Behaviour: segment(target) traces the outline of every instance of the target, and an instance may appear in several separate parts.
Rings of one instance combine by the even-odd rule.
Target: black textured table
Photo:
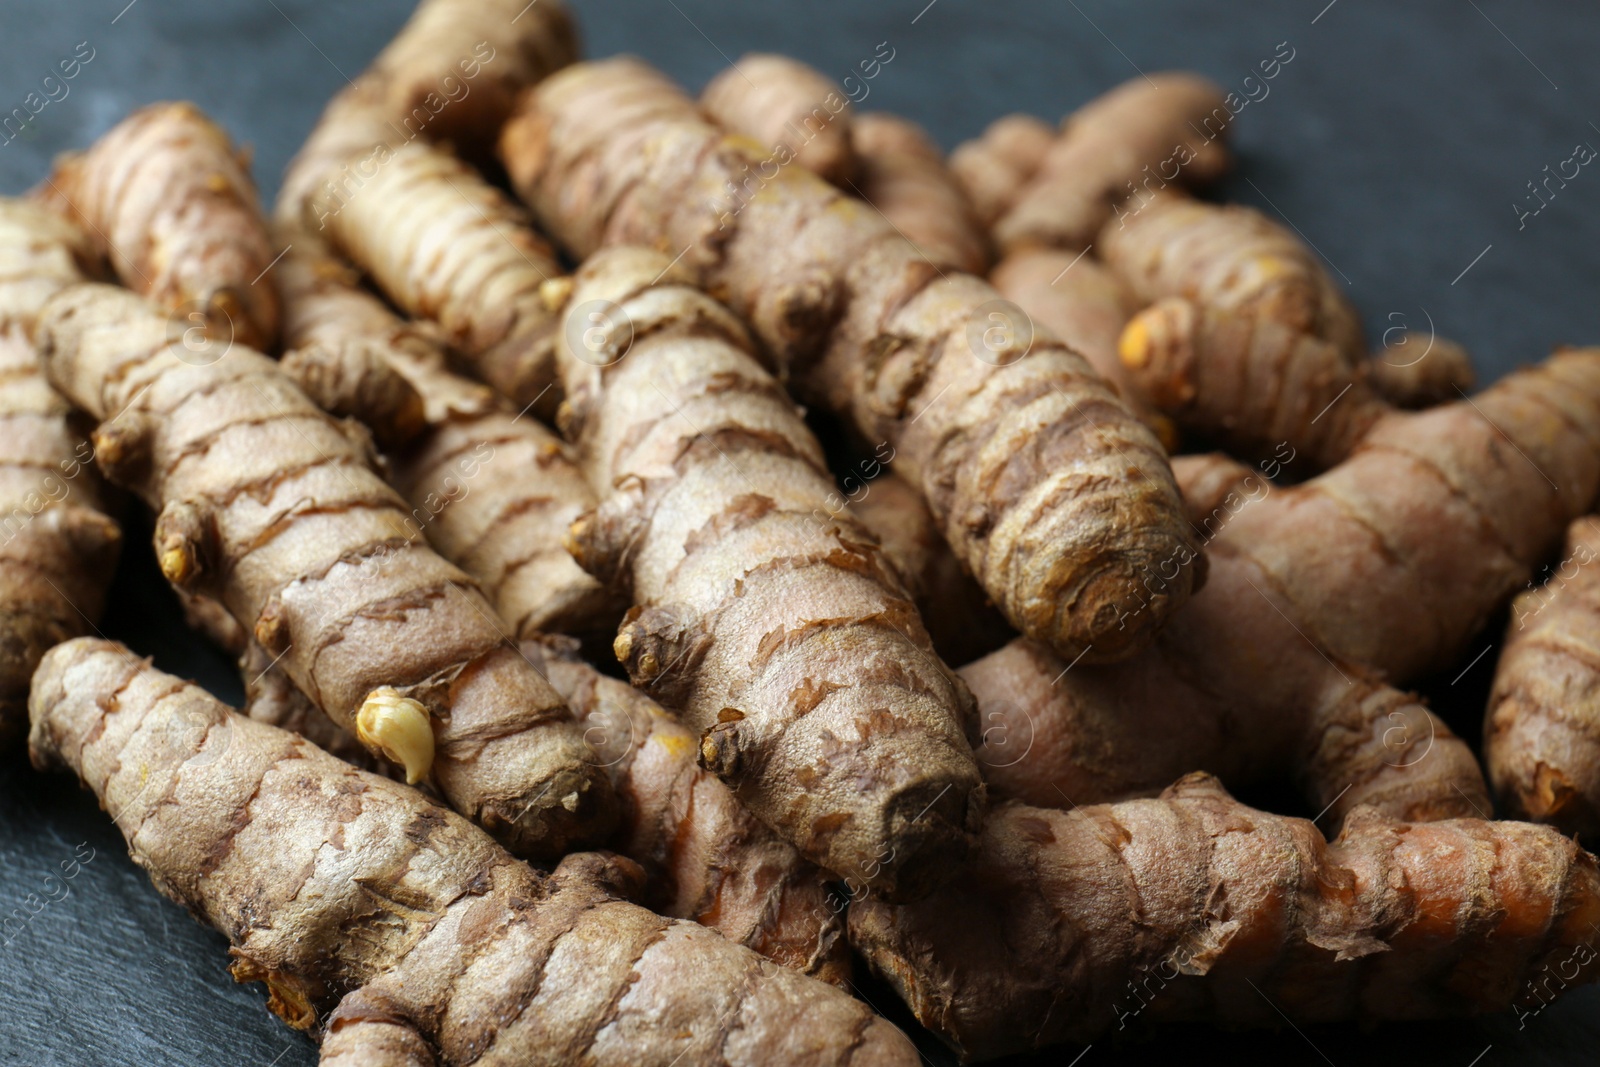
[[[1287,221],[1316,248],[1362,310],[1373,341],[1394,325],[1437,330],[1468,345],[1485,379],[1542,356],[1556,343],[1600,340],[1600,171],[1540,185],[1583,145],[1600,146],[1600,68],[1590,53],[1600,37],[1600,9],[1494,0],[1386,5],[1364,0],[1218,4],[933,0],[714,3],[709,0],[575,0],[591,55],[635,51],[695,88],[747,49],[789,52],[840,78],[884,46],[894,52],[863,102],[914,117],[949,148],[1007,110],[1054,117],[1139,71],[1191,67],[1252,98],[1235,126],[1242,165],[1221,192]],[[202,1065],[299,1067],[315,1063],[315,1048],[266,1014],[262,990],[229,981],[225,942],[158,897],[90,796],[62,778],[37,775],[13,752],[0,768],[0,1065]],[[0,127],[62,59],[78,58],[78,71],[19,133],[15,121],[0,134],[0,193],[20,193],[42,178],[54,153],[87,144],[135,106],[156,99],[194,98],[255,150],[256,172],[267,196],[328,96],[365,65],[408,15],[409,0],[338,4],[291,0],[57,0],[45,5],[6,0],[0,12]],[[1227,1034],[1201,1029],[1136,1034],[1037,1057],[1041,1065],[1227,1061],[1355,1065],[1438,1063],[1455,1067],[1593,1062],[1600,1039],[1600,990],[1583,991],[1536,1015],[1441,1025]],[[147,550],[149,522],[135,519],[103,631],[234,701],[240,692],[228,662],[185,631]],[[1464,674],[1424,688],[1454,726],[1474,739],[1494,656],[1486,655]],[[1262,60],[1293,54],[1270,82],[1244,84]],[[894,1015],[887,990],[867,986],[867,996]],[[919,1036],[933,1063],[949,1062],[934,1040]]]

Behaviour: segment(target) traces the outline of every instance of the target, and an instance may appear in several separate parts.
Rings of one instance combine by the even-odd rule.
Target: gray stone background
[[[1584,142],[1600,147],[1599,8],[1486,0],[1381,4],[1367,0],[1226,3],[928,0],[715,3],[710,0],[574,0],[590,55],[637,52],[694,88],[747,49],[789,52],[840,78],[885,40],[895,51],[864,103],[914,117],[949,148],[1007,110],[1055,117],[1139,71],[1191,67],[1235,88],[1286,40],[1295,56],[1235,125],[1241,165],[1219,192],[1287,220],[1317,248],[1363,312],[1373,342],[1391,325],[1427,326],[1467,344],[1486,380],[1541,356],[1556,343],[1600,340],[1600,302],[1596,298],[1600,173],[1587,166],[1537,214],[1520,220],[1515,205],[1536,206],[1529,189]],[[20,905],[62,861],[86,857],[67,892],[0,948],[0,1065],[313,1065],[314,1048],[266,1014],[260,987],[237,987],[226,977],[225,943],[156,895],[90,797],[10,753],[0,765],[0,914]],[[86,145],[137,104],[192,97],[254,149],[256,175],[267,197],[328,96],[366,63],[407,17],[411,0],[336,4],[306,0],[55,0],[49,3],[0,2],[0,116],[10,111],[83,41],[94,56],[24,134],[0,145],[0,193],[18,194],[43,178],[53,154]],[[1052,1065],[1258,1060],[1274,1063],[1500,1065],[1592,1062],[1600,1031],[1600,994],[1591,989],[1535,1016],[1437,1025],[1233,1035],[1198,1029],[1136,1035],[1031,1060]],[[228,664],[184,631],[135,525],[105,631],[233,700],[239,691]],[[1493,662],[1489,655],[1459,685],[1430,687],[1437,706],[1472,737]],[[885,990],[866,987],[874,1003],[894,1013]],[[933,1040],[923,1041],[932,1063],[950,1062]]]

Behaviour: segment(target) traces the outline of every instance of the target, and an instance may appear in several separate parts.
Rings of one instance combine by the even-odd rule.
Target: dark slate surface
[[[1591,60],[1600,14],[1594,7],[1493,1],[1383,5],[1352,0],[1220,4],[1073,2],[1003,4],[973,0],[716,4],[707,0],[576,0],[592,55],[637,51],[695,88],[746,49],[785,50],[841,78],[885,41],[895,51],[865,102],[914,116],[949,147],[1009,109],[1054,117],[1137,71],[1190,66],[1235,87],[1285,41],[1295,55],[1237,123],[1243,166],[1222,192],[1285,217],[1319,249],[1364,312],[1372,338],[1401,321],[1465,341],[1487,378],[1542,355],[1554,343],[1600,338],[1595,295],[1600,175],[1587,166],[1519,229],[1517,204],[1582,141],[1600,146],[1599,67]],[[37,775],[14,753],[0,767],[0,915],[38,913],[0,936],[0,1065],[301,1065],[315,1063],[314,1048],[266,1015],[260,990],[228,981],[224,943],[155,894],[92,799],[61,778]],[[305,0],[57,0],[45,5],[6,0],[0,15],[0,116],[19,105],[61,58],[92,53],[62,99],[47,104],[27,133],[0,146],[0,192],[18,193],[42,178],[53,153],[88,143],[132,107],[151,100],[192,96],[256,150],[257,174],[267,193],[329,94],[363,66],[406,17],[409,0],[336,5]],[[1600,994],[1590,990],[1534,1016],[1445,1025],[1231,1035],[1198,1030],[1148,1035],[1040,1056],[1049,1065],[1252,1060],[1278,1063],[1500,1065],[1592,1062],[1600,1031]],[[134,550],[118,578],[117,603],[103,630],[232,700],[239,692],[225,661],[185,633],[147,553]],[[1456,684],[1446,677],[1429,690],[1457,727],[1473,736],[1494,657],[1486,655]],[[148,525],[130,529],[130,546],[148,543]],[[865,988],[875,1004],[891,1007],[883,989]]]

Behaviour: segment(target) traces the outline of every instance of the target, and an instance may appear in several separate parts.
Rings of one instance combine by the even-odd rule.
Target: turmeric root
[[[1328,844],[1310,822],[1258,812],[1234,800],[1210,777],[1192,774],[1157,798],[1059,812],[1008,804],[992,814],[972,871],[931,899],[902,907],[865,900],[850,907],[850,938],[869,963],[893,985],[923,1024],[933,1029],[966,1060],[986,1059],[1067,1041],[1088,1042],[1134,1021],[1200,1020],[1229,1027],[1450,1018],[1545,1003],[1559,987],[1594,981],[1600,882],[1594,857],[1549,827],[1474,819],[1412,825],[1365,810],[1354,812],[1338,839]]]
[[[449,142],[465,154],[487,156],[520,91],[577,59],[580,49],[576,28],[562,0],[423,0],[397,36],[385,47],[362,77],[381,86],[385,109],[409,139],[423,134],[432,141]]]
[[[636,683],[676,710],[699,739],[701,761],[735,790],[751,811],[819,865],[890,896],[910,899],[955,873],[981,821],[984,790],[964,734],[969,704],[964,688],[935,656],[915,608],[873,539],[848,512],[817,518],[815,505],[833,490],[819,446],[781,386],[756,362],[744,326],[725,308],[692,286],[666,254],[620,246],[593,256],[576,274],[559,358],[567,396],[560,420],[594,486],[611,488],[596,511],[574,523],[567,547],[591,574],[630,586],[635,605],[615,639],[615,652]]]
[[[279,222],[297,226],[316,198],[327,211],[360,188],[394,149],[417,139],[446,142],[475,159],[487,155],[519,92],[578,57],[577,32],[561,0],[520,5],[511,0],[423,0],[399,34],[361,75],[330,99],[311,134],[286,170],[276,209]]]
[[[962,568],[940,535],[928,507],[916,490],[891,472],[872,480],[848,505],[855,516],[875,537],[916,603],[935,650],[946,663],[966,663],[997,648],[1015,635],[981,589]]]
[[[1289,615],[1328,653],[1374,668],[1400,684],[1447,668],[1466,651],[1466,643],[1532,576],[1533,568],[1558,549],[1566,525],[1592,507],[1600,490],[1600,349],[1564,349],[1537,366],[1507,376],[1474,398],[1416,413],[1395,413],[1377,422],[1348,461],[1263,506],[1240,511],[1212,547],[1221,552],[1238,545],[1260,565]]]
[[[453,805],[519,851],[548,857],[606,830],[615,805],[604,773],[587,763],[580,734],[560,699],[509,642],[505,627],[468,577],[415,538],[405,526],[406,506],[373,471],[366,435],[323,415],[271,360],[236,343],[221,361],[195,363],[181,343],[181,329],[128,291],[82,284],[57,294],[40,313],[39,336],[50,380],[78,405],[103,422],[94,437],[97,462],[112,481],[133,489],[158,513],[154,540],[162,572],[178,588],[217,599],[318,706],[370,750],[404,766],[410,781],[429,776]]]
[[[542,403],[544,412],[554,411],[553,316],[540,295],[540,285],[562,273],[549,248],[532,229],[524,212],[473,170],[442,149],[414,141],[391,151],[385,149],[360,187],[319,194],[305,205],[304,228],[325,237],[374,279],[394,303],[413,317],[437,321],[450,345],[466,360],[475,374],[522,408]]]
[[[116,126],[86,152],[63,157],[36,195],[89,231],[124,283],[189,327],[198,327],[224,344],[229,341],[268,351],[276,344],[279,310],[275,287],[264,276],[277,253],[265,229],[246,153],[234,149],[226,133],[191,103],[159,103],[140,108]]]
[[[638,243],[667,249],[745,317],[805,398],[847,416],[864,439],[892,446],[900,472],[926,497],[946,539],[1014,625],[1069,655],[1109,661],[1134,653],[1190,594],[1194,569],[1184,567],[1140,611],[1129,610],[1134,589],[1164,561],[1193,548],[1159,443],[1081,358],[1048,336],[1035,337],[987,283],[960,273],[940,275],[876,213],[799,168],[783,168],[769,182],[748,150],[698,120],[676,86],[637,60],[619,59],[572,67],[536,88],[502,136],[501,153],[514,184],[551,232],[580,255],[608,243]]]
[[[1368,381],[1375,392],[1393,405],[1408,409],[1420,409],[1455,400],[1471,392],[1475,383],[1475,373],[1470,355],[1460,344],[1439,336],[1414,336],[1406,329],[1391,346],[1386,335],[1384,347],[1373,352],[1366,364]]]
[[[979,705],[984,738],[976,753],[996,794],[1043,806],[1106,801],[1153,793],[1182,773],[1203,769],[1240,788],[1286,776],[1305,796],[1310,809],[1325,813],[1334,825],[1360,804],[1406,820],[1423,820],[1489,813],[1487,790],[1471,750],[1417,699],[1391,688],[1354,664],[1332,662],[1296,635],[1268,598],[1269,582],[1248,556],[1214,551],[1208,586],[1177,615],[1150,650],[1126,664],[1103,668],[1068,664],[1031,641],[1019,640],[961,669]],[[1275,488],[1262,471],[1214,457],[1178,457],[1174,465],[1195,525],[1215,546],[1229,519],[1249,509],[1272,506]]]
[[[1036,175],[993,226],[993,236],[1004,253],[1028,246],[1078,250],[1089,247],[1120,203],[1130,197],[1143,198],[1171,184],[1192,188],[1215,180],[1232,165],[1224,140],[1232,121],[1221,89],[1206,79],[1186,72],[1141,75],[1081,107],[1064,121],[1062,131],[1040,161]]]
[[[938,146],[915,124],[885,112],[860,114],[851,129],[852,142],[862,170],[855,190],[933,263],[980,275],[987,271],[990,259],[987,238],[959,186],[950,175]]]
[[[350,768],[300,737],[234,714],[199,688],[154,670],[111,642],[80,638],[49,653],[36,676],[30,705],[34,762],[73,770],[101,799],[159,890],[229,938],[235,980],[266,982],[270,1008],[294,1028],[313,1031],[323,1042],[322,1064],[458,1067],[476,1063],[635,1065],[916,1065],[918,1054],[904,1035],[847,994],[772,963],[696,924],[664,919],[611,895],[638,876],[629,862],[579,853],[546,876],[519,862],[466,821],[398,783]]]
[[[1600,721],[1600,674],[1593,651],[1600,643],[1600,520],[1590,515],[1569,526],[1562,557],[1542,587],[1521,593],[1512,603],[1511,619],[1496,674],[1484,729],[1484,753],[1490,776],[1504,809],[1515,816],[1552,824],[1588,840],[1600,831],[1600,747],[1595,724]]]
[[[986,740],[976,753],[995,792],[1043,805],[1096,800],[1154,788],[1162,773],[1199,766],[1243,785],[1261,772],[1288,771],[1316,805],[1337,819],[1360,801],[1409,820],[1488,809],[1475,763],[1464,745],[1421,707],[1374,679],[1402,684],[1460,661],[1469,641],[1555,547],[1566,524],[1592,505],[1600,486],[1600,350],[1566,350],[1537,367],[1507,377],[1471,401],[1382,419],[1345,463],[1294,488],[1276,488],[1263,477],[1236,494],[1219,521],[1203,520],[1211,565],[1207,586],[1162,632],[1150,650],[1126,664],[1090,670],[1031,646],[1013,645],[961,671],[978,701]],[[1298,462],[1291,453],[1261,466],[1271,475]]]
[[[1182,454],[1171,459],[1171,467],[1182,492],[1190,522],[1201,530],[1208,540],[1220,532],[1222,524],[1229,515],[1243,506],[1243,501],[1253,495],[1259,497],[1263,491],[1262,473],[1223,452]]]
[[[1366,356],[1362,328],[1354,308],[1317,261],[1316,254],[1294,234],[1244,205],[1217,206],[1172,193],[1153,195],[1106,224],[1097,243],[1103,258],[1130,286],[1140,300],[1148,304],[1169,297],[1183,297],[1207,309],[1265,319],[1330,342],[1353,367]]]
[[[512,412],[488,389],[449,372],[444,348],[426,327],[404,322],[361,286],[354,273],[327,254],[309,234],[296,234],[277,271],[285,302],[286,370],[325,411],[360,419],[388,444],[389,479],[412,506],[406,525],[478,582],[516,639],[548,631],[609,640],[622,613],[621,600],[578,567],[561,544],[570,522],[595,505],[595,494],[559,439],[532,418]]]
[[[773,162],[780,167],[795,163],[834,184],[843,185],[857,178],[857,160],[852,142],[853,110],[844,90],[831,79],[804,63],[782,55],[750,52],[710,81],[701,93],[700,105],[708,117],[727,131],[750,139],[773,154]]]
[[[281,227],[298,228],[318,201],[325,211],[339,203],[340,189],[356,190],[364,172],[369,172],[398,145],[410,139],[408,131],[392,116],[382,83],[365,73],[331,97],[313,129],[286,168],[274,210],[274,220]],[[318,225],[315,232],[322,234],[326,227]]]
[[[1324,470],[1343,461],[1378,420],[1394,409],[1370,388],[1363,373],[1334,344],[1264,316],[1223,312],[1174,297],[1161,300],[1132,318],[1119,340],[1120,358],[1135,390],[1178,425],[1209,443],[1253,460],[1269,456],[1285,444],[1304,456],[1307,472]]]
[[[1012,114],[993,121],[979,137],[958,145],[949,156],[949,170],[966,195],[980,223],[987,228],[1012,206],[1020,192],[1034,176],[1055,139],[1055,131],[1050,124],[1027,114]]]
[[[1010,253],[991,272],[990,281],[1005,298],[1016,303],[1039,326],[1044,327],[1084,357],[1112,385],[1127,405],[1154,430],[1169,452],[1177,447],[1177,431],[1171,419],[1157,411],[1143,394],[1142,386],[1118,357],[1117,343],[1125,325],[1138,309],[1138,301],[1117,276],[1092,256],[1045,249],[1032,249]]]
[[[27,688],[34,668],[48,647],[93,627],[99,617],[120,547],[120,528],[104,514],[103,492],[92,464],[92,450],[70,423],[68,405],[48,386],[30,336],[39,308],[56,292],[83,279],[82,268],[95,260],[90,240],[76,226],[27,201],[0,199],[0,751],[12,748],[25,733]]]
[[[644,868],[648,883],[639,901],[662,915],[695,920],[776,962],[839,986],[849,981],[850,963],[844,932],[845,898],[829,890],[827,876],[751,815],[722,782],[698,766],[696,735],[643,693],[621,681],[603,676],[573,654],[572,643],[556,637],[524,642],[523,647],[571,707],[598,759],[610,774],[623,806],[622,827],[612,846]]]

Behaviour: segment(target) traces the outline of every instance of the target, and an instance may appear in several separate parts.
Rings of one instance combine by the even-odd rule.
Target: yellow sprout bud
[[[420,702],[403,696],[393,688],[381,687],[370,692],[356,716],[356,730],[358,741],[405,767],[407,784],[415,784],[428,774],[434,757],[434,741],[430,718],[426,709]]]
[[[1148,327],[1141,317],[1136,317],[1128,323],[1121,335],[1118,346],[1118,353],[1122,363],[1131,369],[1141,369],[1150,361],[1151,343]]]

